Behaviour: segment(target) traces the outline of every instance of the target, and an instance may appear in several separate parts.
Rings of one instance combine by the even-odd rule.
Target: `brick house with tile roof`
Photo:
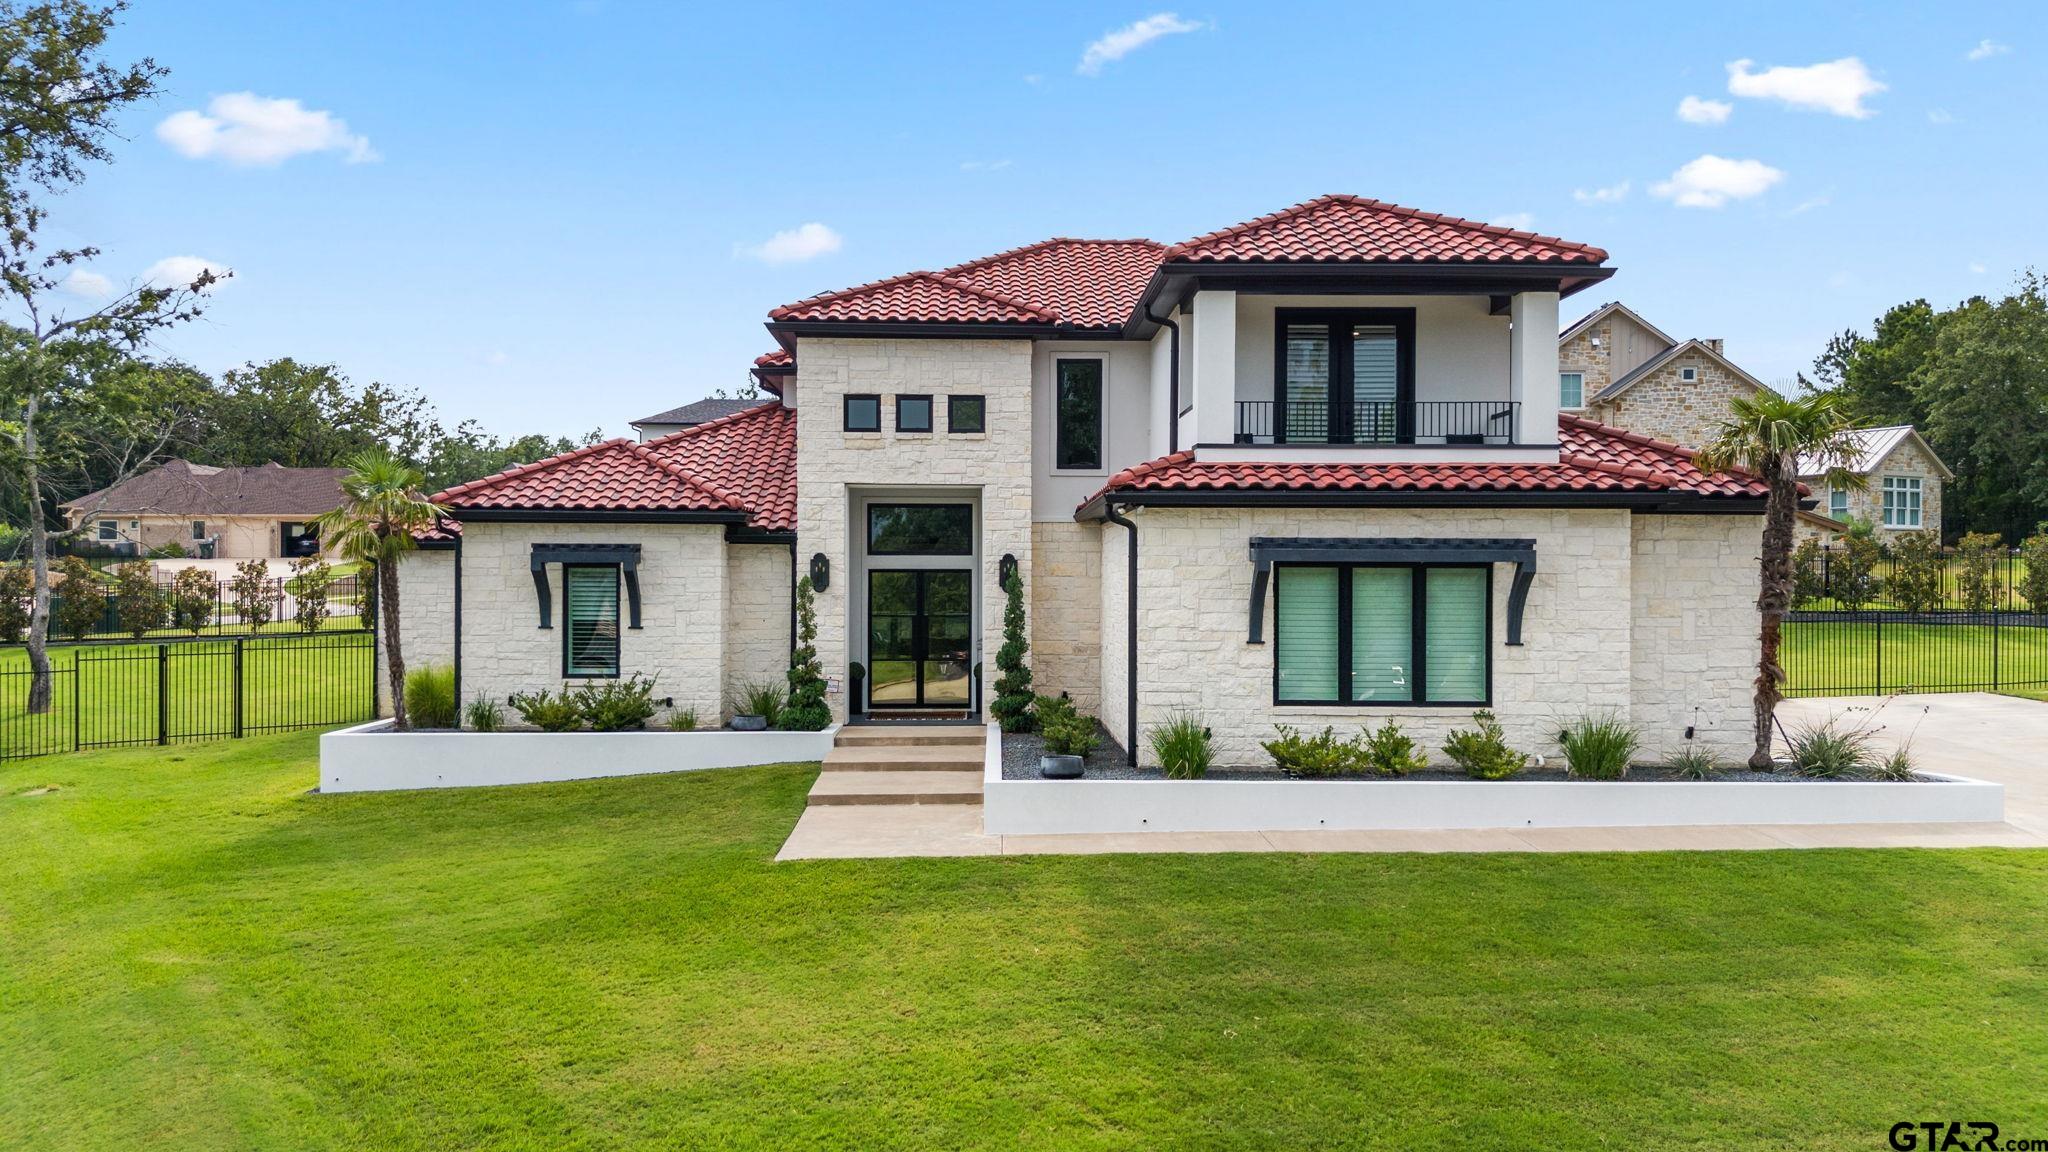
[[[1055,238],[967,262],[821,293],[769,311],[774,346],[752,368],[771,401],[646,443],[610,442],[442,493],[448,518],[405,566],[407,648],[456,663],[463,699],[642,671],[661,676],[659,694],[721,719],[738,684],[780,674],[789,653],[792,584],[801,573],[817,582],[818,645],[835,719],[986,715],[1008,572],[1024,582],[1036,686],[1099,714],[1126,758],[1150,759],[1144,732],[1175,713],[1194,712],[1214,731],[1220,764],[1261,764],[1275,724],[1355,730],[1394,719],[1428,745],[1489,706],[1520,746],[1551,754],[1558,720],[1589,710],[1623,710],[1644,732],[1648,759],[1693,742],[1732,758],[1748,751],[1755,573],[1764,489],[1750,476],[1702,471],[1689,449],[1647,430],[1625,430],[1559,407],[1558,302],[1614,274],[1601,248],[1351,196],[1326,196],[1179,243]]]

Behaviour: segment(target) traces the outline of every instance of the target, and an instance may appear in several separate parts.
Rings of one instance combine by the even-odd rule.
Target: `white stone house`
[[[1818,497],[1817,511],[1840,523],[1853,516],[1872,525],[1880,540],[1904,533],[1927,531],[1940,535],[1943,484],[1954,476],[1912,425],[1901,425],[1856,430],[1851,435],[1855,453],[1844,469],[1863,480],[1861,487],[1828,484],[1825,471],[1816,460],[1801,458],[1798,475]],[[1802,528],[1802,534],[1818,535],[1825,540],[1835,534]]]
[[[1642,727],[1653,757],[1693,739],[1730,758],[1747,750],[1755,652],[1754,581],[1764,490],[1752,477],[1702,472],[1684,448],[1559,411],[1558,301],[1613,275],[1600,248],[1348,196],[1328,196],[1185,242],[1059,239],[805,299],[768,313],[775,348],[754,370],[775,400],[641,445],[620,439],[441,493],[451,521],[401,570],[408,659],[454,662],[464,699],[648,670],[678,707],[724,718],[739,683],[780,674],[790,649],[792,584],[801,572],[817,581],[818,644],[835,718],[986,714],[1002,630],[1004,572],[1023,577],[1036,686],[1098,714],[1127,755],[1149,759],[1144,732],[1175,713],[1194,713],[1214,731],[1221,763],[1256,764],[1277,724],[1349,732],[1394,719],[1430,746],[1489,707],[1523,747],[1551,752],[1558,721],[1586,711],[1620,712]]]

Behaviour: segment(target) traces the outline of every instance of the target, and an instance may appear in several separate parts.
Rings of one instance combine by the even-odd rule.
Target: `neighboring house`
[[[1698,447],[1712,439],[1733,398],[1768,390],[1767,386],[1726,358],[1721,339],[1678,340],[1668,335],[1623,304],[1610,301],[1565,329],[1559,336],[1560,408],[1674,443]]]
[[[1844,468],[1864,481],[1862,488],[1830,485],[1818,461],[1803,457],[1799,463],[1799,476],[1818,496],[1817,510],[1838,523],[1852,517],[1871,523],[1880,539],[1902,532],[1929,531],[1940,534],[1943,484],[1954,476],[1912,425],[1862,429],[1851,433],[1855,448],[1854,458]],[[1834,534],[1802,527],[1801,536],[1816,535],[1827,541]]]
[[[258,467],[215,467],[174,459],[123,482],[61,505],[70,526],[87,525],[81,540],[138,556],[175,545],[188,555],[216,558],[292,557],[317,554],[322,550],[310,521],[342,503],[340,484],[346,468],[287,468],[273,462]]]
[[[1751,476],[1703,473],[1686,449],[1559,411],[1558,301],[1613,275],[1600,248],[1348,196],[1328,196],[1185,242],[1056,239],[805,299],[768,313],[777,349],[754,366],[774,400],[643,444],[620,439],[505,471],[438,495],[450,517],[401,568],[407,660],[453,662],[463,701],[645,671],[677,707],[722,720],[738,685],[783,675],[792,642],[792,587],[799,573],[816,581],[817,646],[834,716],[985,716],[1002,636],[1005,573],[1023,576],[1036,689],[1070,695],[1149,762],[1144,730],[1185,711],[1213,729],[1220,764],[1266,763],[1259,745],[1280,724],[1350,733],[1391,720],[1432,745],[1489,707],[1521,746],[1549,751],[1560,719],[1617,709],[1644,730],[1647,756],[1669,755],[1689,739],[1731,759],[1748,751],[1755,656],[1755,568],[1766,489]]]
[[[761,402],[759,398],[747,399],[707,398],[630,422],[643,443],[675,432],[742,411]]]

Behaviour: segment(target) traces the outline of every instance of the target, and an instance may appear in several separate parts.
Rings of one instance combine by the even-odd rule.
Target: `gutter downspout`
[[[790,560],[790,578],[789,641],[790,659],[793,663],[798,644],[798,611],[797,607],[799,575],[798,550],[798,542],[793,539],[789,542]]]
[[[462,698],[462,635],[463,631],[462,562],[462,536],[456,532],[453,563],[453,624],[452,663],[455,701],[457,706],[458,728],[460,724]]]
[[[1128,765],[1135,767],[1138,762],[1137,744],[1138,688],[1137,670],[1138,614],[1138,537],[1136,524],[1121,514],[1114,502],[1106,500],[1104,506],[1104,520],[1124,527],[1128,538],[1126,659],[1127,715],[1126,732]]]
[[[1181,328],[1172,318],[1153,315],[1148,306],[1145,314],[1147,319],[1170,330],[1169,397],[1168,427],[1169,431],[1169,455],[1178,452],[1178,433],[1180,386],[1180,348]]]

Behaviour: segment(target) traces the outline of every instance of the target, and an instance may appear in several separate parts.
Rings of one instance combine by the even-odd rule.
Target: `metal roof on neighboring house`
[[[1944,480],[1954,479],[1952,473],[1911,424],[1851,430],[1846,434],[1854,446],[1854,458],[1843,466],[1851,473],[1860,475],[1867,474],[1880,467],[1886,458],[1910,437],[1935,464]],[[1828,470],[1812,455],[1802,455],[1798,463],[1798,475],[1803,478],[1820,476]]]
[[[128,480],[63,504],[64,509],[84,509],[111,514],[156,514],[186,516],[279,515],[315,515],[332,510],[343,502],[340,481],[348,472],[341,468],[290,468],[274,463],[251,467],[215,467],[174,459]]]

